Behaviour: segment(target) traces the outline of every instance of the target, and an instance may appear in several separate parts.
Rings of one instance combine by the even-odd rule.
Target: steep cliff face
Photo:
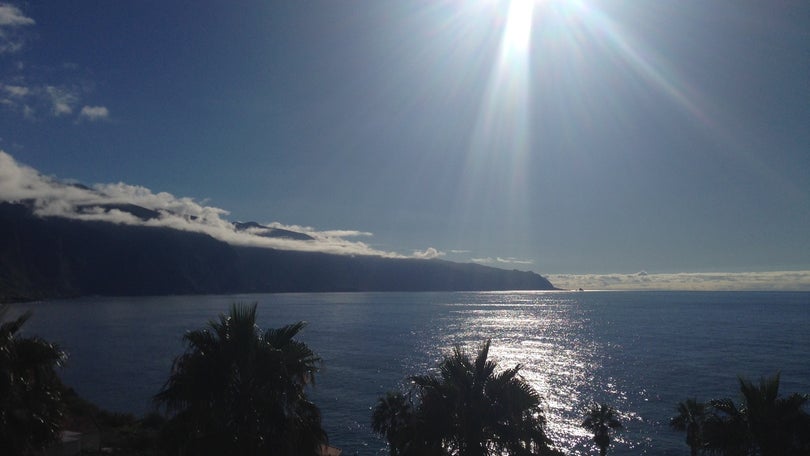
[[[233,246],[203,234],[165,228],[82,221],[52,217],[37,217],[24,204],[0,204],[0,301],[91,295],[141,295],[313,291],[402,291],[554,289],[546,279],[532,272],[509,271],[477,265],[435,260],[391,259],[373,256],[350,256]]]
[[[34,216],[24,206],[3,204],[0,208],[0,291],[5,299],[87,295],[131,295],[154,294],[211,293],[229,290],[234,280],[237,256],[230,246],[205,235],[169,229],[110,224],[102,222],[86,222],[61,218],[42,218]]]

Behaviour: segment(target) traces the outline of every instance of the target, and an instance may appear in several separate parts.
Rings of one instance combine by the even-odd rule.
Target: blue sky
[[[612,1],[584,0],[354,1],[137,2],[69,1],[0,2],[0,148],[18,165],[87,184],[123,182],[230,212],[222,218],[352,232],[370,249],[409,255],[414,252],[548,274],[717,272],[810,270],[810,3],[803,1]]]

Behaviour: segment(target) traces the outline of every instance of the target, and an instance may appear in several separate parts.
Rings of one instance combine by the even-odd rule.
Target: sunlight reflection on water
[[[449,305],[459,309],[451,311],[444,324],[440,345],[448,347],[458,344],[473,354],[486,339],[492,339],[490,357],[503,369],[522,364],[521,374],[543,397],[549,433],[555,443],[563,448],[574,448],[589,435],[580,427],[581,417],[580,410],[586,409],[589,403],[589,385],[593,380],[593,370],[599,367],[594,352],[598,351],[598,345],[592,340],[583,336],[583,329],[588,326],[587,316],[576,301],[553,294],[489,294],[481,296],[486,301],[471,305],[468,301]]]
[[[270,328],[300,320],[310,322],[300,337],[325,360],[312,398],[321,408],[330,439],[348,455],[387,455],[385,443],[371,432],[370,411],[379,396],[406,385],[409,376],[434,372],[442,358],[458,343],[473,354],[487,338],[492,340],[490,355],[504,369],[523,364],[522,374],[542,395],[549,432],[556,445],[572,455],[594,454],[590,436],[580,426],[584,413],[592,402],[606,402],[617,410],[625,429],[615,434],[610,455],[686,455],[684,436],[670,429],[668,422],[678,402],[694,395],[701,400],[735,396],[738,374],[754,379],[782,370],[782,392],[810,392],[810,368],[805,359],[810,350],[810,293],[514,292],[510,293],[355,293],[99,298],[31,303],[15,306],[14,312],[37,309],[24,330],[61,344],[71,355],[62,379],[86,397],[109,409],[141,414],[150,410],[151,396],[161,388],[175,356],[182,352],[182,333],[201,326],[235,302],[259,302],[259,327]]]

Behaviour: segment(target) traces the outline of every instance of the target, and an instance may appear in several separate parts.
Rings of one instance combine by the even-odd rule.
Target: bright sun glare
[[[589,40],[597,39],[601,48],[639,76],[651,87],[664,94],[674,103],[700,122],[708,126],[712,123],[698,102],[699,97],[667,68],[666,61],[623,30],[616,21],[586,1],[551,2],[547,0],[491,0],[503,16],[498,55],[492,69],[473,138],[473,149],[477,149],[476,160],[496,150],[510,155],[513,162],[528,153],[530,102],[532,57],[539,54],[532,49],[535,13],[557,12],[544,18],[544,22],[554,24],[557,35],[562,30],[570,30],[571,38],[559,41],[564,46],[574,46],[570,51],[577,51],[576,46],[585,46]],[[576,60],[578,52],[562,54]],[[550,55],[542,54],[546,60]]]
[[[544,106],[537,104],[538,95],[549,95],[544,98],[563,104],[575,122],[588,119],[592,108],[598,103],[609,103],[613,101],[611,92],[602,92],[594,99],[578,99],[576,85],[599,74],[597,66],[607,61],[633,73],[649,87],[661,93],[692,118],[711,128],[710,116],[705,115],[697,97],[668,67],[664,59],[622,27],[621,23],[599,9],[596,1],[582,0],[490,0],[470,3],[484,8],[474,8],[489,14],[487,23],[497,28],[497,54],[488,68],[489,74],[478,109],[477,117],[469,138],[468,149],[463,171],[462,192],[466,216],[472,221],[492,188],[497,188],[503,197],[498,203],[490,203],[494,209],[506,213],[500,233],[517,233],[530,231],[532,204],[528,195],[532,176],[528,174],[530,158],[544,153],[532,143],[538,133],[532,116],[543,111]],[[598,63],[583,60],[591,52],[607,58]],[[565,78],[560,77],[560,69],[578,71]],[[553,96],[540,92],[555,87]],[[572,123],[569,127],[573,131],[577,127]],[[573,95],[570,99],[558,98]]]
[[[504,228],[507,232],[518,231],[528,222],[526,203],[526,161],[530,148],[529,122],[531,38],[535,0],[512,0],[507,2],[497,3],[502,16],[498,54],[492,66],[469,145],[469,151],[464,173],[464,194],[472,199],[463,206],[472,211],[479,207],[473,198],[481,188],[502,187],[509,195],[505,202],[508,213],[513,214]]]
[[[534,6],[536,0],[510,0],[506,23],[502,40],[503,49],[507,52],[512,53],[524,53],[528,51],[531,35],[532,21]]]

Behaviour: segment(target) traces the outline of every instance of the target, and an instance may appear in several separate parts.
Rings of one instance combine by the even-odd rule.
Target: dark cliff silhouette
[[[0,207],[0,301],[10,301],[91,295],[142,295],[268,292],[399,291],[549,290],[554,288],[548,280],[532,272],[510,271],[474,264],[465,264],[439,260],[395,259],[372,256],[348,256],[320,253],[233,246],[203,234],[165,228],[82,221],[55,217],[37,217],[27,205],[3,203]]]

